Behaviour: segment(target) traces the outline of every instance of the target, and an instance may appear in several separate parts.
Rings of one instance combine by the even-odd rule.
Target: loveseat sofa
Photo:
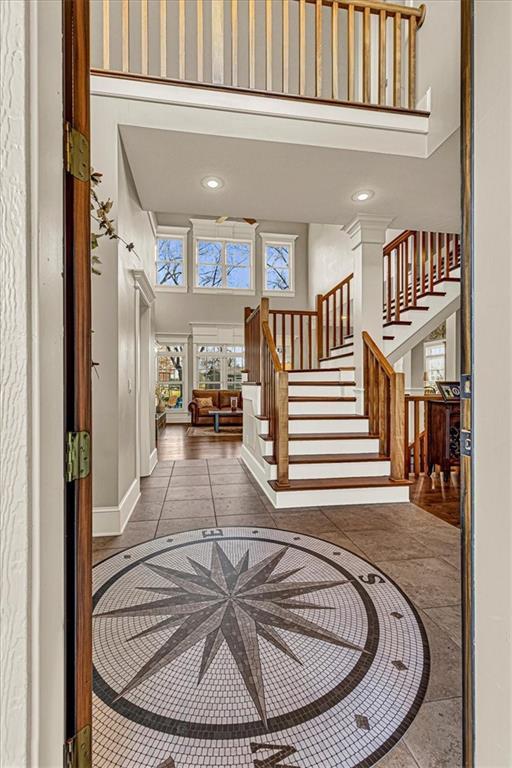
[[[240,390],[193,389],[192,394],[192,399],[187,408],[191,414],[191,421],[192,425],[204,425],[213,424],[213,418],[209,413],[210,410],[225,410],[228,414],[231,410],[231,397],[237,397],[237,407],[243,409],[242,394]],[[233,414],[222,418],[222,425],[242,425],[242,414]],[[211,405],[204,402],[211,398]]]

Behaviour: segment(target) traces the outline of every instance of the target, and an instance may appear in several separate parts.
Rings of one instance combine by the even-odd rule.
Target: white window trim
[[[182,402],[182,407],[179,409],[167,409],[166,412],[167,417],[182,415],[188,413],[188,403],[190,398],[190,394],[188,378],[189,360],[189,334],[184,335],[178,334],[173,335],[163,334],[157,334],[155,340],[157,345],[183,345],[183,355],[184,360],[182,386],[183,395]],[[158,383],[158,361],[159,353],[156,349],[155,360],[155,388]]]
[[[184,293],[188,292],[188,237],[189,227],[158,226],[155,235],[155,251],[154,270],[155,292],[161,292]],[[183,244],[183,266],[184,284],[180,286],[164,285],[158,284],[157,279],[156,267],[158,260],[157,241],[166,239],[181,239]]]
[[[261,256],[262,268],[262,296],[295,297],[295,245],[298,235],[263,232],[259,233],[262,240],[262,252]],[[266,279],[267,275],[266,264],[266,248],[270,245],[285,245],[289,247],[290,257],[289,269],[290,275],[290,288],[287,290],[271,290],[266,288]]]
[[[194,255],[192,292],[200,294],[248,295],[255,295],[255,230],[258,224],[250,224],[246,222],[228,221],[218,224],[215,220],[199,219],[190,219],[193,227],[193,251]],[[250,244],[250,289],[237,289],[225,287],[210,287],[199,286],[197,281],[198,265],[198,240],[210,240],[223,242],[223,259],[225,259],[225,242],[244,242]],[[222,268],[224,273],[225,261]],[[226,275],[223,274],[223,282]]]
[[[195,341],[193,345],[193,389],[200,389],[198,357],[203,357],[220,358],[220,380],[218,390],[228,390],[228,370],[227,361],[229,357],[236,357],[241,356],[244,360],[245,365],[245,345],[242,343],[230,343],[210,341],[202,342]],[[242,347],[244,351],[240,353],[223,351],[221,352],[211,352],[199,353],[197,347],[199,346],[219,346],[223,348],[237,346]]]

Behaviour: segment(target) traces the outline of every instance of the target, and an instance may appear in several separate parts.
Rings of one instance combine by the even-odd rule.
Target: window
[[[250,224],[244,221],[220,221],[204,219],[190,219],[193,226],[194,256],[194,292],[230,292],[242,294],[254,294],[255,290],[254,270],[255,232],[256,223]]]
[[[165,233],[159,231],[156,242],[156,284],[158,289],[171,289],[177,291],[187,291],[187,260],[186,256],[187,246],[187,228],[175,227],[164,227]]]
[[[267,295],[280,295],[285,294],[294,295],[294,255],[296,235],[279,235],[268,233],[261,233],[262,241],[263,283],[263,292]]]
[[[157,384],[159,387],[161,395],[166,402],[167,410],[172,412],[183,410],[184,406],[184,395],[186,372],[186,348],[184,344],[157,344]]]
[[[446,354],[444,341],[426,342],[424,347],[425,355],[425,385],[432,386],[436,381],[445,380],[445,374]]]
[[[252,286],[252,246],[251,242],[222,240],[198,239],[196,243],[196,287],[206,289],[250,290]]]
[[[196,344],[196,361],[195,388],[204,389],[223,389],[240,390],[242,381],[242,370],[244,366],[244,346],[210,345]]]

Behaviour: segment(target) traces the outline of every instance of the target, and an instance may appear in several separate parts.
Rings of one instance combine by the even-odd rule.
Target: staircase
[[[246,366],[250,383],[244,384],[244,440],[241,456],[275,508],[405,502],[409,500],[409,476],[406,453],[404,376],[395,372],[391,363],[393,351],[400,350],[418,331],[418,323],[433,323],[458,295],[459,246],[457,236],[447,236],[445,241],[429,237],[423,252],[421,234],[405,232],[388,253],[388,280],[385,290],[384,318],[385,354],[363,330],[364,381],[355,382],[353,329],[351,323],[350,275],[325,295],[318,297],[316,310],[288,311],[270,310],[266,298],[256,310],[246,309]],[[357,412],[356,388],[364,389],[364,408]]]

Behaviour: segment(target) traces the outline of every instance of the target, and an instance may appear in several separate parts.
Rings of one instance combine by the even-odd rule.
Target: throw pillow
[[[207,397],[203,398],[196,398],[196,402],[197,404],[200,409],[213,409],[213,401],[211,397]]]

